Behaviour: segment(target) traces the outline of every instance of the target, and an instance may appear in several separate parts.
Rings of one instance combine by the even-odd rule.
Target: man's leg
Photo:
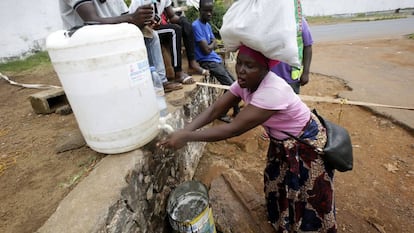
[[[153,38],[144,38],[145,43],[147,50],[149,62],[150,66],[154,66],[161,79],[163,83],[168,81],[166,77],[166,75],[165,66],[163,61],[161,48],[160,41],[158,35],[154,30],[153,33]]]
[[[153,33],[153,38],[144,38],[148,55],[148,58],[150,66],[154,66],[162,81],[164,86],[164,90],[165,92],[169,92],[183,88],[181,84],[179,83],[169,82],[167,78],[166,77],[166,73],[162,55],[161,47],[158,35],[154,30]]]
[[[209,70],[210,71],[210,75],[214,76],[222,85],[231,85],[235,80],[231,74],[230,74],[222,63],[212,62],[200,62],[200,65],[204,68]]]
[[[190,69],[194,69],[198,73],[204,75],[208,75],[207,71],[202,69],[198,63],[195,59],[195,41],[193,32],[192,25],[185,16],[181,16],[179,22],[180,27],[181,25],[182,31],[182,36],[185,48],[187,58],[189,66]]]
[[[175,74],[175,80],[182,83],[183,84],[190,84],[194,83],[194,81],[191,76],[190,76],[184,72],[183,73],[182,66],[181,45],[182,35],[181,27],[179,25],[175,24],[167,24],[165,25],[161,25],[159,29],[157,29],[157,31],[160,37],[164,37],[165,36],[170,37],[171,43],[171,54],[173,58],[173,63]]]
[[[188,20],[185,16],[181,16],[179,22],[180,25],[182,29],[182,34],[184,45],[186,49],[186,55],[189,61],[191,60],[195,60],[195,50],[194,45],[195,47],[194,37],[191,23]]]
[[[171,53],[175,72],[177,72],[182,71],[182,67],[181,48],[181,38],[182,40],[181,34],[182,34],[180,26],[173,24],[167,24],[165,25],[160,25],[159,29],[157,29],[157,31],[158,35],[164,39],[168,39],[171,40]]]

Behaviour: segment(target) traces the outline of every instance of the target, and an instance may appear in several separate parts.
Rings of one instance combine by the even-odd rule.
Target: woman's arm
[[[219,102],[226,100],[231,93],[227,92],[224,96],[224,100],[221,98],[212,106],[201,114],[190,124],[182,130],[172,133],[167,139],[160,142],[159,145],[178,149],[185,145],[187,142],[194,141],[204,141],[208,142],[217,141],[237,136],[261,124],[270,118],[276,111],[262,109],[248,104],[237,116],[230,124],[223,124],[210,128],[194,131],[216,119],[223,111],[222,110],[226,110],[232,106]],[[214,109],[216,108],[220,109],[220,110]],[[228,108],[223,108],[224,106]]]
[[[192,122],[184,127],[184,130],[191,131],[197,130],[198,129],[210,123],[221,115],[229,110],[229,109],[240,101],[240,98],[239,98],[235,96],[229,91],[227,91],[219,98],[209,107],[204,111],[197,116]]]

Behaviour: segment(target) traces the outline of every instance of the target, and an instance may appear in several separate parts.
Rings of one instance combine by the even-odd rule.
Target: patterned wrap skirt
[[[264,188],[268,215],[268,219],[276,230],[283,233],[302,232],[323,232],[332,233],[337,232],[337,228],[335,212],[333,170],[325,166],[324,162],[318,153],[314,149],[309,146],[299,142],[292,138],[281,141],[271,138],[267,156],[267,164],[264,173]],[[319,121],[316,116],[312,113],[310,120],[299,137],[303,139],[316,147],[323,148],[326,143],[326,131]]]

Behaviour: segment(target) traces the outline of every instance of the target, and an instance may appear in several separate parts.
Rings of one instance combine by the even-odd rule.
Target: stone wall
[[[192,179],[206,143],[190,143],[185,147],[177,151],[164,151],[156,147],[156,141],[166,133],[161,131],[158,137],[141,149],[126,153],[115,155],[108,155],[99,162],[95,169],[70,192],[59,205],[55,212],[37,232],[41,233],[54,232],[78,233],[111,232],[148,232],[153,233],[170,231],[167,219],[166,204],[170,191],[178,184],[186,180]],[[171,103],[176,105],[175,109],[166,122],[175,129],[182,128],[184,123],[205,109],[221,93],[211,88],[203,87],[196,87],[192,85],[194,89],[182,92],[183,96],[180,101],[168,99],[171,107]]]

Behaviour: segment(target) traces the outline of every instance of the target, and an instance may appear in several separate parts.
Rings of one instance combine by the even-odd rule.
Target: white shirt
[[[160,1],[154,0],[132,0],[130,5],[129,8],[129,13],[131,13],[135,12],[138,7],[143,5],[156,3],[156,7],[157,14],[161,19],[161,14],[163,13],[164,9],[172,5],[172,0],[158,0]],[[155,14],[155,9],[154,12]]]
[[[108,17],[112,17],[119,16],[124,13],[128,13],[128,8],[123,0],[106,0],[106,2],[102,3],[98,0],[59,0],[60,10],[62,19],[65,29],[69,29],[75,26],[80,26],[85,23],[76,11],[77,7],[81,6],[82,4],[89,3],[93,3],[99,16],[104,18]]]

